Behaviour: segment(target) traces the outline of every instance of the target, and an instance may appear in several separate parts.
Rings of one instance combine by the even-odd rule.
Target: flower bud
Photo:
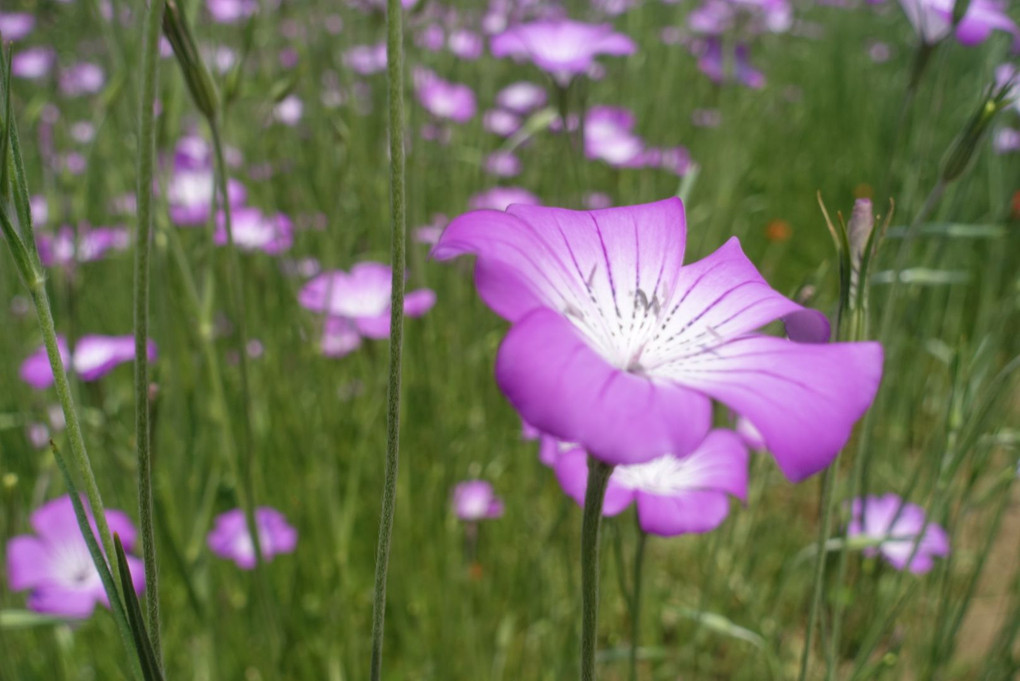
[[[855,202],[847,228],[851,259],[851,263],[854,270],[859,269],[861,261],[864,255],[867,245],[875,224],[872,202],[869,198],[858,198]]]
[[[209,72],[200,56],[182,8],[176,0],[166,0],[163,18],[163,31],[172,47],[188,88],[199,111],[208,119],[214,119],[218,108],[218,94]]]

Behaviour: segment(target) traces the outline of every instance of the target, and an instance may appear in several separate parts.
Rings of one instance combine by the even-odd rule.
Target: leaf
[[[0,630],[5,630],[24,629],[58,624],[66,621],[64,618],[42,614],[26,610],[10,610],[0,610]]]
[[[163,677],[153,651],[150,639],[144,624],[140,607],[130,575],[130,571],[119,535],[114,534],[115,549],[117,554],[118,570],[129,623],[131,631],[141,664],[143,675],[147,681],[163,681]]]

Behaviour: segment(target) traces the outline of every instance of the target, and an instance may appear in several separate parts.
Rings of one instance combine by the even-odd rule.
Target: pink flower
[[[544,88],[531,82],[521,81],[507,86],[498,92],[495,101],[502,108],[518,114],[525,114],[544,105],[547,98]]]
[[[249,251],[259,250],[272,255],[284,252],[290,248],[293,238],[293,227],[290,219],[285,214],[265,215],[256,208],[242,207],[233,211],[231,225],[235,244],[239,249]],[[214,237],[214,243],[225,246],[228,242],[224,214],[221,212],[217,217],[217,228]]]
[[[414,75],[415,89],[419,100],[423,107],[436,118],[452,120],[457,123],[463,123],[471,119],[475,114],[477,107],[474,93],[469,86],[445,81],[429,69],[419,68]]]
[[[79,339],[73,353],[69,353],[66,341],[63,337],[58,337],[58,346],[65,369],[70,361],[73,370],[84,382],[93,381],[105,375],[118,365],[135,360],[134,339],[133,335],[117,336],[87,335]],[[41,347],[21,364],[20,377],[34,389],[45,389],[53,385],[54,379],[45,348]],[[150,339],[147,354],[150,362],[155,361],[157,354],[156,344]]]
[[[92,228],[82,224],[77,231],[69,226],[64,226],[53,236],[40,232],[37,236],[37,243],[41,262],[48,267],[57,265],[68,266],[73,264],[101,260],[109,251],[124,251],[131,245],[131,234],[127,228],[102,227]]]
[[[56,59],[56,55],[52,48],[44,47],[33,47],[18,52],[12,57],[11,68],[13,76],[29,80],[37,80],[47,76],[50,72]]]
[[[694,451],[682,457],[666,454],[643,463],[616,466],[610,476],[603,506],[603,516],[618,515],[632,504],[636,503],[639,524],[645,532],[665,536],[708,532],[719,526],[729,513],[728,494],[746,501],[748,477],[748,452],[740,439],[731,431],[713,430]],[[563,490],[580,504],[584,504],[588,471],[587,454],[582,447],[574,446],[558,452],[552,465]]]
[[[349,273],[339,270],[327,271],[317,276],[305,285],[299,293],[299,302],[304,308],[317,312],[323,312],[329,317],[342,318],[349,323],[333,322],[327,326],[333,336],[346,339],[329,343],[333,347],[349,347],[348,351],[358,346],[349,335],[352,329],[361,336],[377,339],[388,338],[390,331],[390,314],[392,269],[387,265],[373,262],[362,262],[354,266]],[[405,295],[404,311],[407,316],[416,317],[424,315],[435,303],[435,293],[427,288],[410,291]]]
[[[469,480],[458,484],[455,488],[453,495],[453,509],[458,518],[464,521],[473,522],[480,520],[497,518],[503,515],[504,508],[502,500],[494,494],[491,484],[486,481],[478,480]]]
[[[213,530],[208,534],[207,543],[211,551],[218,556],[234,561],[240,568],[249,570],[254,568],[256,560],[254,546],[242,509],[233,509],[217,516]],[[295,550],[297,541],[297,532],[287,521],[284,515],[271,507],[260,507],[255,510],[255,523],[262,555],[267,562],[277,554],[291,553]]]
[[[511,57],[518,61],[529,60],[553,76],[561,85],[565,85],[575,76],[586,73],[594,64],[594,58],[602,54],[620,56],[633,54],[637,47],[628,36],[615,32],[610,24],[588,24],[567,19],[560,19],[518,24],[491,38],[491,51],[495,57]]]
[[[926,524],[924,510],[915,504],[905,502],[895,494],[890,493],[879,497],[870,496],[852,501],[852,518],[847,529],[847,538],[862,537],[880,542],[878,548],[865,548],[865,554],[872,556],[877,553],[898,570],[906,569],[916,574],[927,573],[933,566],[933,556],[948,556],[950,548],[948,536],[941,526],[930,522]]]
[[[23,535],[12,538],[7,545],[7,571],[10,588],[15,591],[31,590],[27,605],[30,610],[71,618],[88,618],[98,603],[109,606],[103,586],[77,522],[70,497],[66,495],[43,505],[32,513],[30,522],[36,535]],[[111,531],[119,536],[126,552],[134,547],[136,530],[128,516],[119,510],[107,510],[105,516]],[[142,561],[129,554],[127,560],[135,592],[141,593],[145,585]],[[86,509],[94,535],[98,538],[94,519],[86,503]]]
[[[533,193],[518,187],[495,187],[487,191],[474,195],[469,201],[469,206],[474,210],[483,209],[504,210],[511,204],[540,205],[540,200]]]
[[[496,378],[503,392],[525,421],[556,438],[581,444],[590,453],[611,464],[640,464],[668,452],[681,457],[696,449],[710,429],[713,398],[754,422],[786,477],[799,481],[828,466],[848,439],[854,423],[870,405],[881,378],[882,350],[878,343],[824,343],[830,330],[824,315],[801,307],[770,288],[741,250],[735,237],[703,260],[682,265],[686,233],[683,205],[675,198],[655,203],[592,211],[513,205],[504,213],[481,210],[457,217],[448,227],[431,254],[441,261],[469,253],[477,256],[474,278],[482,300],[512,324],[497,356]],[[754,330],[782,318],[792,340],[757,334]]]
[[[35,24],[35,18],[32,14],[15,12],[13,13],[6,13],[0,12],[0,35],[4,41],[18,41],[24,38],[30,34]]]
[[[1014,51],[1020,50],[1020,30],[1007,13],[1005,3],[994,0],[971,0],[965,14],[956,28],[956,36],[960,43],[968,46],[978,44],[986,40],[993,30],[999,30],[1013,34],[1014,39]],[[899,0],[907,17],[922,41],[927,44],[934,44],[946,38],[953,30],[953,12],[956,0]]]

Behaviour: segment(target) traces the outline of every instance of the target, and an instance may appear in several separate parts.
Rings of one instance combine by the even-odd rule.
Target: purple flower
[[[505,212],[479,211],[460,216],[450,224],[431,254],[441,261],[465,254],[476,254],[475,282],[482,300],[512,324],[497,356],[496,377],[501,389],[526,422],[561,440],[576,442],[609,464],[639,464],[668,452],[681,457],[694,450],[710,430],[713,397],[754,422],[786,477],[797,482],[828,466],[849,437],[852,425],[870,405],[881,379],[882,349],[878,343],[823,343],[830,330],[823,314],[803,308],[771,289],[743,253],[736,237],[702,260],[682,266],[686,232],[683,204],[675,198],[654,203],[592,211],[513,205]],[[782,318],[792,341],[752,332]]]
[[[285,214],[265,215],[257,208],[241,207],[231,213],[234,244],[240,249],[250,251],[259,250],[272,255],[281,253],[291,248],[293,227],[290,219]],[[217,229],[214,236],[214,243],[225,246],[228,242],[224,214],[220,212],[217,217]]]
[[[388,338],[390,330],[390,303],[392,270],[388,265],[372,262],[363,262],[355,265],[349,273],[339,270],[324,272],[307,283],[299,293],[299,301],[302,306],[313,311],[326,313],[329,317],[339,317],[351,320],[360,335],[374,339]],[[407,316],[416,317],[424,315],[435,303],[435,293],[428,289],[419,289],[406,293],[404,311]]]
[[[71,226],[64,226],[53,236],[40,232],[37,236],[37,243],[41,262],[47,267],[56,265],[68,266],[76,262],[93,262],[101,259],[110,251],[122,251],[127,249],[132,241],[129,229],[107,227],[91,228],[82,225],[76,232]]]
[[[607,516],[617,515],[633,503],[637,503],[637,513],[640,526],[645,532],[665,536],[711,531],[720,525],[729,513],[729,494],[746,501],[748,477],[748,453],[740,438],[731,431],[713,429],[694,451],[682,457],[667,454],[643,463],[616,466],[610,476],[602,513]],[[575,446],[558,453],[552,466],[564,491],[583,506],[588,472],[587,454],[583,448]]]
[[[514,152],[498,150],[488,155],[485,160],[484,165],[486,172],[497,177],[512,177],[517,175],[521,172],[522,166],[520,161]]]
[[[0,12],[0,36],[6,41],[17,41],[22,39],[30,34],[35,24],[35,19],[33,15],[26,13],[6,13]]]
[[[273,115],[276,120],[288,126],[294,126],[301,120],[304,109],[304,104],[300,98],[293,94],[286,97],[275,105],[273,109]]]
[[[12,538],[7,545],[7,571],[10,588],[15,591],[30,590],[27,607],[33,611],[71,618],[88,618],[98,602],[109,606],[99,574],[94,565],[76,519],[70,497],[66,495],[45,504],[32,513],[30,522],[36,535],[23,535]],[[105,516],[111,531],[119,536],[127,552],[134,547],[136,530],[128,516],[120,511],[107,509]],[[138,594],[145,588],[144,572],[141,561],[129,554],[127,558],[133,586]],[[85,504],[94,536],[98,535],[91,512]]]
[[[206,4],[210,14],[215,22],[228,24],[238,22],[255,14],[258,9],[258,4],[257,0],[206,0]]]
[[[370,75],[386,69],[387,59],[386,43],[382,42],[372,45],[354,46],[346,51],[343,56],[344,64],[360,75]]]
[[[195,226],[204,224],[209,220],[212,201],[215,190],[215,175],[210,151],[206,142],[200,138],[191,135],[181,138],[175,150],[173,175],[167,187],[167,197],[171,219],[179,226]],[[246,201],[246,190],[240,182],[232,178],[228,178],[227,194],[232,207],[238,207]]]
[[[451,32],[448,41],[449,50],[456,56],[462,59],[469,60],[474,60],[479,58],[483,54],[484,48],[484,40],[480,35],[474,32],[462,29]]]
[[[537,196],[526,190],[518,187],[495,187],[487,191],[475,195],[469,199],[469,207],[475,210],[486,209],[498,210],[503,211],[511,204],[539,205],[540,201]]]
[[[698,57],[698,68],[715,83],[720,84],[727,80],[727,75],[721,39],[714,37],[708,37],[700,46]],[[750,64],[749,57],[749,47],[745,44],[737,44],[734,49],[733,70],[732,78],[753,89],[759,89],[765,85],[765,76]]]
[[[457,517],[463,521],[474,522],[479,520],[497,518],[503,515],[504,508],[502,500],[494,494],[492,486],[489,482],[480,480],[469,480],[458,484],[454,489],[453,498],[453,508]]]
[[[83,62],[73,65],[60,73],[59,84],[61,92],[68,96],[77,96],[99,92],[105,84],[105,75],[101,67],[93,63]]]
[[[438,118],[451,120],[457,123],[463,123],[469,120],[476,114],[476,103],[475,96],[471,88],[465,85],[445,81],[436,74],[428,69],[421,68],[416,70],[414,76],[415,88],[418,98],[422,105],[429,113]]]
[[[964,16],[956,28],[956,36],[960,43],[969,46],[978,44],[986,40],[993,30],[999,30],[1013,34],[1014,39],[1014,51],[1020,49],[1020,30],[1007,13],[1005,3],[994,0],[972,0]],[[923,43],[934,44],[946,38],[953,31],[953,12],[956,0],[900,0],[901,6]]]
[[[588,158],[602,160],[614,167],[638,167],[644,164],[645,142],[631,131],[636,121],[630,111],[621,107],[595,106],[590,109],[585,119],[584,138],[585,153]]]
[[[521,81],[507,86],[498,92],[496,96],[496,104],[505,109],[518,114],[524,114],[545,105],[547,97],[544,88],[531,82]]]
[[[242,569],[251,570],[255,565],[255,555],[254,544],[246,523],[246,519],[242,509],[233,509],[217,516],[213,530],[208,534],[207,543],[211,551],[220,557],[232,560]],[[271,507],[260,507],[255,510],[255,520],[262,556],[267,563],[274,555],[294,552],[297,541],[297,532],[287,521],[284,515]]]
[[[621,56],[633,54],[636,50],[634,42],[626,35],[615,32],[610,24],[588,24],[567,19],[558,19],[517,25],[491,38],[491,50],[495,57],[511,57],[518,61],[529,60],[550,74],[562,85],[566,85],[574,76],[586,73],[593,66],[595,57],[601,54]]]
[[[46,47],[32,47],[19,52],[12,57],[11,66],[12,75],[23,79],[32,80],[41,79],[49,74],[56,59],[54,49]]]
[[[69,352],[66,341],[63,337],[58,337],[58,346],[65,369],[70,361],[73,370],[84,381],[93,381],[105,375],[118,365],[133,361],[135,356],[134,337],[130,335],[116,336],[86,335],[79,339],[73,353]],[[41,390],[52,386],[54,379],[45,348],[41,347],[21,364],[20,373],[22,379],[32,387]],[[148,360],[155,361],[157,354],[156,345],[151,339],[148,344]]]
[[[890,493],[879,497],[870,496],[852,501],[852,518],[847,528],[847,538],[861,537],[880,542],[877,548],[865,548],[865,554],[871,556],[880,553],[884,559],[898,570],[907,569],[916,574],[927,573],[933,566],[933,556],[947,556],[950,549],[948,536],[942,527],[934,523],[925,523],[925,510],[914,504],[905,502],[895,494]]]
[[[353,321],[345,317],[328,317],[324,320],[323,329],[320,341],[320,348],[324,356],[338,358],[346,355],[360,347],[362,338]]]
[[[504,137],[508,137],[517,131],[521,125],[520,117],[515,113],[501,109],[491,109],[483,114],[483,125],[484,129],[491,133]]]

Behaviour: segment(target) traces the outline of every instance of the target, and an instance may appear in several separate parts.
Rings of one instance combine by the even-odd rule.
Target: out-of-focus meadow
[[[832,315],[838,295],[838,265],[819,202],[849,217],[855,198],[870,197],[881,226],[896,203],[872,273],[868,337],[884,343],[884,376],[877,398],[836,463],[833,531],[808,678],[1000,680],[1015,678],[1020,662],[1020,511],[1016,486],[1020,409],[1012,367],[1020,351],[1020,108],[1007,106],[980,138],[965,170],[917,221],[945,169],[947,152],[972,121],[1005,64],[1017,64],[1008,30],[968,47],[949,34],[930,54],[914,89],[919,37],[899,2],[791,1],[788,15],[754,26],[752,3],[712,1],[737,13],[725,31],[701,29],[706,3],[627,0],[582,2],[421,0],[406,10],[408,291],[432,290],[405,322],[401,460],[389,577],[384,677],[392,679],[564,679],[577,675],[581,509],[561,489],[493,379],[494,356],[508,326],[478,299],[468,260],[440,265],[428,252],[449,217],[522,199],[496,190],[517,187],[538,203],[579,209],[642,203],[680,194],[687,212],[687,262],[705,256],[733,235],[774,289]],[[384,333],[322,320],[304,287],[319,273],[389,260],[390,230],[384,12],[377,1],[181,0],[218,91],[244,303],[250,425],[246,428],[230,261],[211,212],[214,157],[209,128],[197,110],[169,44],[161,44],[156,119],[157,169],[151,275],[153,481],[163,648],[167,679],[367,679],[375,557],[386,440],[387,342]],[[3,0],[0,30],[13,55],[11,92],[57,331],[72,350],[91,336],[130,335],[143,12],[128,2]],[[749,495],[713,533],[648,539],[638,657],[641,679],[795,679],[800,669],[814,586],[822,475],[792,485],[766,453],[751,453]],[[33,534],[32,512],[67,492],[47,440],[68,448],[54,389],[29,385],[23,364],[42,344],[32,302],[5,246],[0,267],[0,551],[9,565],[13,538]],[[128,678],[128,654],[105,607],[82,619],[33,615],[27,589],[15,589],[8,569],[0,573],[0,680]],[[107,347],[90,374],[88,352],[74,353],[71,385],[104,502],[138,520],[131,343],[120,367]],[[871,550],[840,551],[857,460],[864,460],[862,495],[898,494],[947,531],[951,550],[922,575],[899,570]],[[637,46],[631,56],[602,55],[566,88],[532,62],[492,56],[491,38],[518,23],[563,17],[611,25]],[[630,510],[604,522],[599,662],[603,679],[627,679],[635,522]],[[216,553],[208,537],[218,515],[241,506],[249,464],[255,504],[279,510],[298,538],[255,573]],[[500,517],[465,523],[451,506],[457,483],[487,480],[504,503]]]

